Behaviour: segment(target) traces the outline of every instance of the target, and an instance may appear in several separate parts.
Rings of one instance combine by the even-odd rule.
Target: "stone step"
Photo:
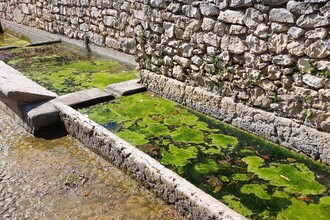
[[[146,91],[146,87],[141,83],[139,83],[139,79],[133,79],[135,80],[131,80],[123,82],[112,84],[106,87],[105,91],[106,91],[112,94],[116,97],[118,97],[126,95],[130,95]]]

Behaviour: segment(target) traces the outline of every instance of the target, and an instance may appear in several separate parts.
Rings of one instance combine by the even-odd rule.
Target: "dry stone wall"
[[[230,97],[234,102],[271,112],[278,116],[292,119],[299,123],[326,132],[330,131],[330,11],[330,2],[326,0],[302,0],[298,1],[280,0],[206,0],[202,1],[184,0],[171,1],[166,0],[25,0],[0,0],[0,16],[8,20],[78,39],[88,39],[94,44],[111,48],[135,55],[142,69],[183,82],[187,85],[201,88],[223,97]]]

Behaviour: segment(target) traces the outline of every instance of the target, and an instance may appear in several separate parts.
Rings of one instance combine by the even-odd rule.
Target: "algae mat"
[[[110,84],[121,82],[136,78],[136,70],[133,68],[105,58],[91,55],[87,53],[76,53],[67,51],[63,46],[46,46],[44,47],[32,48],[28,49],[12,50],[10,55],[5,56],[5,62],[21,72],[28,77],[48,89],[60,95],[96,87],[100,89],[103,89]]]
[[[29,44],[29,42],[25,40],[18,38],[8,34],[0,34],[0,47],[9,46],[23,46]]]
[[[330,169],[326,166],[313,161],[306,157],[295,153],[219,121],[191,110],[176,103],[157,96],[151,93],[144,93],[126,97],[80,110],[84,114],[88,115],[91,119],[104,126],[135,146],[147,153],[197,186],[250,219],[313,219],[316,215],[318,219],[330,219]]]

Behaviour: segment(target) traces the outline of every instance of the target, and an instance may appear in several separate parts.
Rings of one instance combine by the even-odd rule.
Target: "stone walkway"
[[[85,148],[75,140],[68,136],[51,140],[36,138],[27,133],[13,121],[13,120],[0,109],[0,219],[122,219],[133,220],[146,219],[160,219],[167,220],[183,219],[172,206],[168,206],[137,182],[130,179],[127,175]]]

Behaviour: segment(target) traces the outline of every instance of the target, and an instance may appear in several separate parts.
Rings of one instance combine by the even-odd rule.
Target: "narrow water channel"
[[[250,219],[322,219],[326,220],[330,219],[330,168],[323,164],[318,163],[302,155],[290,151],[285,148],[272,143],[217,120],[211,118],[171,101],[147,92],[117,99],[80,110],[84,114],[156,159],[161,163],[179,174],[200,188]]]
[[[34,137],[28,133],[14,122],[14,121],[0,109],[0,219],[115,219],[135,220],[146,219],[162,219],[166,220],[183,219],[172,206],[167,205],[147,190],[139,183],[133,180],[122,172],[93,153],[86,150],[80,143],[68,136],[51,140],[47,140]]]

